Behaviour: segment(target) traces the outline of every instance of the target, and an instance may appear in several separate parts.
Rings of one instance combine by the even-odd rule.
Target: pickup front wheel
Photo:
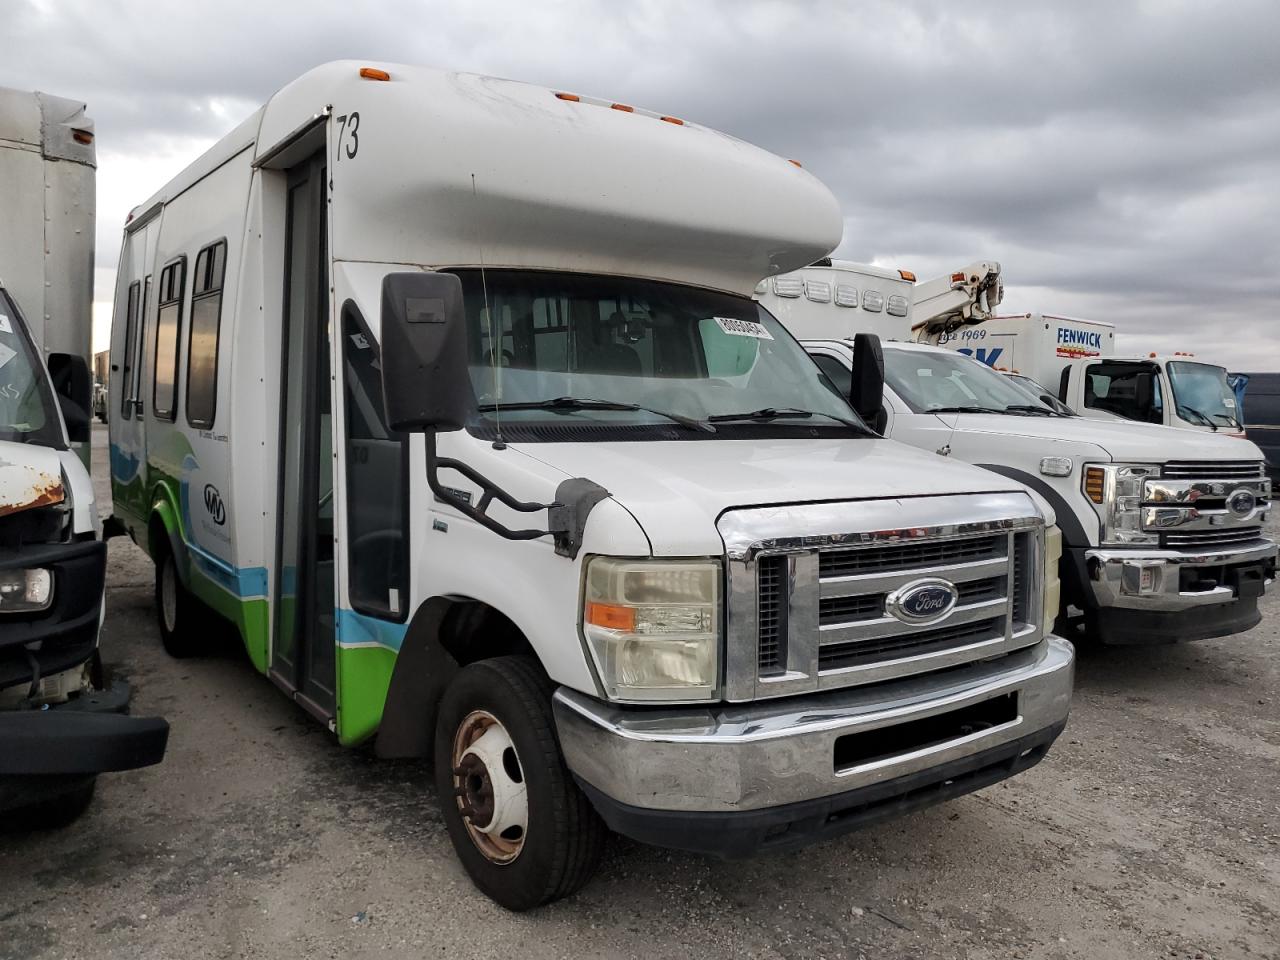
[[[477,662],[462,668],[445,692],[438,715],[435,736],[435,779],[443,814],[454,848],[475,885],[498,904],[520,912],[567,896],[584,886],[598,865],[605,827],[565,767],[555,733],[549,700],[554,687],[533,658],[509,656]]]

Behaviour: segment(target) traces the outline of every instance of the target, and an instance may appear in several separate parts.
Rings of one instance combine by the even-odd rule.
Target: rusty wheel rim
[[[457,807],[472,842],[486,859],[496,864],[512,863],[521,854],[527,834],[528,802],[522,767],[507,729],[489,711],[477,710],[468,714],[459,724],[455,734],[451,758],[452,780]]]

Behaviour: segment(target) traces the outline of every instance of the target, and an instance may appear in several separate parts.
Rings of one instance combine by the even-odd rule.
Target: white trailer
[[[992,367],[1029,376],[1081,415],[1095,419],[1119,419],[1227,434],[1236,438],[1244,435],[1234,394],[1227,381],[1225,368],[1197,360],[1189,353],[1117,356],[1113,323],[1039,313],[994,316],[985,322],[949,329],[917,329],[918,339],[964,353]]]
[[[0,87],[0,195],[4,222],[0,227],[0,280],[23,312],[31,335],[46,363],[53,355],[81,357],[87,367],[92,359],[92,312],[95,236],[95,187],[96,163],[93,126],[82,102],[61,97]],[[57,359],[50,368],[60,394],[69,395],[70,375]],[[77,437],[72,442],[87,467],[89,460],[89,445]]]
[[[988,784],[1037,762],[1064,724],[1070,697],[1073,650],[1046,628],[1057,612],[1042,569],[1059,536],[1023,485],[875,438],[778,322],[749,298],[758,277],[793,270],[830,252],[843,224],[831,192],[790,162],[680,118],[585,95],[419,67],[335,62],[298,78],[130,215],[122,247],[113,327],[112,478],[119,520],[155,560],[161,634],[172,653],[186,653],[212,606],[238,626],[254,665],[349,745],[372,739],[381,755],[435,757],[438,800],[457,853],[478,886],[505,906],[522,910],[573,892],[596,865],[604,824],[640,840],[731,856],[795,846]]]

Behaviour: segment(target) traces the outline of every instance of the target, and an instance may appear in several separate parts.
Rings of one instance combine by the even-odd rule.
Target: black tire
[[[68,790],[59,792],[35,804],[7,812],[5,818],[9,827],[17,826],[23,829],[46,830],[60,829],[68,826],[84,814],[92,800],[96,784],[96,777],[83,782]]]
[[[194,656],[204,652],[206,644],[206,613],[202,616],[202,605],[182,584],[172,552],[166,543],[158,549],[155,564],[155,589],[154,593],[158,624],[164,650],[172,657],[183,658]]]
[[[440,805],[454,848],[475,885],[495,902],[512,911],[525,911],[571,895],[588,881],[598,865],[607,830],[567,769],[556,736],[550,700],[554,687],[534,658],[508,655],[467,665],[454,677],[442,698],[435,729],[435,777]],[[498,863],[481,851],[462,812],[453,765],[455,742],[465,721],[479,711],[491,715],[504,728],[514,749],[527,796],[527,830],[523,832],[520,851],[508,862]]]

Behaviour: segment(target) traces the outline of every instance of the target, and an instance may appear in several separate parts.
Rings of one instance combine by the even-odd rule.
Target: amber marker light
[[[1105,471],[1097,467],[1090,467],[1085,472],[1085,480],[1084,487],[1086,495],[1094,504],[1102,504],[1104,500],[1104,491]]]
[[[585,616],[587,623],[603,628],[627,632],[634,632],[636,624],[636,609],[627,606],[597,602],[587,602]]]

